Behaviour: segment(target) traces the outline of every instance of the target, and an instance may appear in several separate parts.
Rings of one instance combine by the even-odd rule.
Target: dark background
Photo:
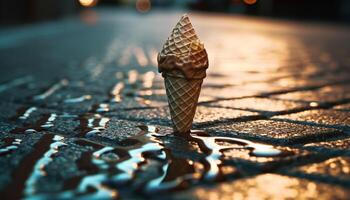
[[[154,9],[188,9],[212,12],[236,13],[249,15],[264,16],[295,19],[302,20],[312,20],[333,21],[345,23],[350,23],[350,1],[346,0],[187,0],[189,1],[181,0],[0,0],[0,23],[4,26],[56,19],[72,15],[87,7],[113,6],[126,7],[145,13],[150,12]]]

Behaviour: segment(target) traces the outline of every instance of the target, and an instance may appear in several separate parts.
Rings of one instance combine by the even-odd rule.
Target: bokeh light
[[[256,3],[258,1],[256,0],[244,0],[244,4],[245,3],[249,5],[252,5]]]
[[[99,0],[79,0],[80,5],[84,7],[92,7],[97,5],[98,1]]]
[[[141,13],[145,13],[149,11],[151,8],[151,4],[150,0],[137,0],[136,3],[136,10]]]

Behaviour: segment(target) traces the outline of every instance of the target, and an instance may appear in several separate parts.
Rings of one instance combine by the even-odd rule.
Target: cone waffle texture
[[[165,85],[167,94],[171,117],[173,124],[174,131],[181,133],[185,133],[190,131],[195,113],[200,92],[202,83],[206,75],[206,70],[208,66],[208,59],[206,51],[203,44],[199,39],[195,32],[191,23],[187,15],[184,14],[173,30],[170,36],[165,43],[162,50],[158,55],[158,64],[159,70],[162,74],[165,80]]]
[[[168,100],[172,122],[173,122],[173,127],[174,131],[178,132],[183,133],[190,131],[195,113],[200,92],[202,83],[202,79],[196,79],[188,80],[183,78],[170,76],[165,76],[165,84]]]
[[[178,76],[182,76],[188,78],[203,78],[207,75],[205,72],[208,66],[208,59],[206,51],[203,44],[199,39],[195,32],[193,27],[187,15],[184,15],[177,24],[173,30],[170,37],[168,38],[163,47],[163,48],[158,57],[159,71],[169,73]],[[175,71],[179,71],[182,73],[171,73],[175,70]]]

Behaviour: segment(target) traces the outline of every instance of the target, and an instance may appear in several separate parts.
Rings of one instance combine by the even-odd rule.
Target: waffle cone
[[[188,79],[181,77],[172,76],[168,76],[165,74],[164,76],[166,91],[168,99],[169,108],[170,108],[171,119],[173,123],[173,128],[175,132],[186,133],[190,131],[192,127],[193,120],[195,113],[203,79]]]
[[[176,25],[170,36],[165,43],[162,50],[158,55],[158,68],[164,78],[170,113],[174,131],[180,133],[188,133],[191,129],[203,80],[206,76],[206,70],[208,67],[208,56],[203,44],[199,39],[195,32],[193,27],[187,15],[184,15]]]
[[[189,79],[201,79],[205,78],[206,74],[206,70],[208,66],[208,56],[203,44],[199,39],[187,15],[184,15],[176,25],[172,32],[170,36],[166,41],[161,52],[158,55],[158,63],[159,71],[168,73],[174,71],[180,71],[182,75]]]

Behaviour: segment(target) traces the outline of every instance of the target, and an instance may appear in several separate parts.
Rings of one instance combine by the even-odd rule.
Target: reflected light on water
[[[97,5],[98,1],[99,0],[79,0],[80,5],[84,7],[92,7]]]
[[[272,200],[289,199],[347,199],[347,193],[338,186],[328,187],[330,185],[318,183],[320,184],[306,180],[273,174],[264,174],[266,175],[261,175],[251,178],[244,179],[235,182],[222,184],[219,186],[212,189],[206,188],[199,188],[193,192],[197,200],[198,199],[214,199],[225,200],[232,199],[236,200],[251,199],[268,199]]]
[[[155,73],[151,71],[148,72],[147,72],[143,75],[142,80],[143,78],[143,87],[146,88],[150,88],[152,87],[155,76]]]
[[[150,0],[137,0],[136,3],[136,10],[141,13],[147,13],[151,8],[151,4]]]
[[[312,107],[316,107],[320,105],[316,102],[311,102],[308,104]]]
[[[341,177],[343,178],[347,177],[350,173],[350,166],[349,168],[350,162],[350,158],[346,157],[340,157],[337,157],[329,159],[320,163],[316,163],[304,166],[300,168],[300,171],[305,172],[309,174],[325,174],[337,177]]]
[[[279,68],[285,64],[289,57],[288,46],[289,44],[284,40],[280,38],[272,37],[250,33],[242,34],[236,33],[233,37],[231,32],[221,33],[226,36],[224,41],[216,42],[212,44],[220,45],[220,49],[225,49],[225,51],[221,51],[217,54],[210,57],[213,64],[218,70],[227,72],[227,74],[231,74],[234,72],[264,73],[269,76],[272,74],[268,72],[276,72]],[[217,47],[209,44],[207,46],[209,52],[216,52]],[[240,47],[238,52],[236,47]],[[209,68],[209,71],[214,70]],[[238,41],[236,37],[240,38]],[[233,47],[232,44],[236,44]],[[232,52],[236,52],[233,55]]]

